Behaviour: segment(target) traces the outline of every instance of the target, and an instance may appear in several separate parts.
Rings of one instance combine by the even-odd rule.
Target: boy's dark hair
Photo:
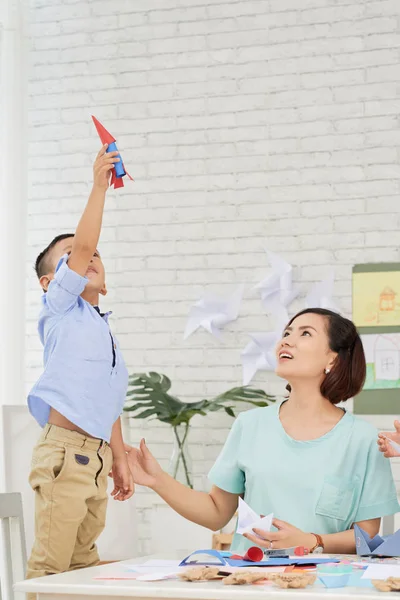
[[[64,233],[66,234],[61,234],[55,237],[45,249],[38,255],[36,259],[34,268],[38,278],[39,279],[51,271],[51,266],[48,262],[48,258],[51,251],[58,242],[67,238],[74,237],[74,233]]]
[[[298,317],[304,314],[316,314],[325,317],[327,321],[327,331],[330,350],[338,354],[331,369],[322,382],[320,390],[322,396],[326,398],[333,404],[337,404],[355,396],[362,390],[366,376],[366,360],[361,339],[353,322],[337,313],[326,309],[318,308],[309,308],[300,312],[289,321],[288,326]],[[290,384],[286,389],[291,392]]]

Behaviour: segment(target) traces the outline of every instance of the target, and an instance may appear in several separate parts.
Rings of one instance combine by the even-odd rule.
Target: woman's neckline
[[[314,438],[306,440],[299,440],[291,436],[285,429],[282,423],[280,416],[280,412],[282,405],[288,401],[284,399],[284,401],[277,405],[276,415],[278,422],[279,427],[282,434],[288,441],[294,444],[305,445],[310,445],[314,443],[319,443],[327,439],[336,433],[337,429],[341,427],[343,424],[348,422],[351,417],[351,413],[341,408],[343,412],[343,416],[339,420],[333,427],[321,436]]]

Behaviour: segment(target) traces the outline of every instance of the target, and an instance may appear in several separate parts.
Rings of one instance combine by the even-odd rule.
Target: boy
[[[116,152],[106,153],[107,145],[103,145],[94,163],[94,184],[86,206],[75,233],[57,236],[37,258],[35,267],[43,292],[43,306],[39,320],[39,334],[44,347],[44,371],[28,396],[29,410],[44,430],[33,452],[30,483],[35,492],[35,539],[28,565],[27,579],[95,565],[99,562],[95,541],[104,528],[107,502],[107,477],[111,470],[114,481],[113,499],[122,501],[131,497],[134,489],[122,438],[120,418],[128,382],[128,373],[118,346],[108,326],[108,314],[103,315],[98,308],[99,296],[106,294],[104,265],[96,248],[100,234],[106,193],[112,168],[118,160]]]

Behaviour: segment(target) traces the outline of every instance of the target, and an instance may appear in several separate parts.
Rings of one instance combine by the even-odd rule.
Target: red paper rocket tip
[[[92,119],[102,143],[103,144],[110,144],[117,141],[93,115],[92,114]]]

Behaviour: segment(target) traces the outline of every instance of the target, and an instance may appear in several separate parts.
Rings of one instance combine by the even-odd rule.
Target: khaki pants
[[[95,542],[105,526],[107,499],[107,478],[112,466],[112,450],[106,442],[52,425],[46,425],[40,439],[33,452],[31,473],[29,481],[35,493],[35,539],[31,555],[28,563],[27,578],[34,578],[95,565],[100,561]],[[35,594],[27,596],[35,598]]]

